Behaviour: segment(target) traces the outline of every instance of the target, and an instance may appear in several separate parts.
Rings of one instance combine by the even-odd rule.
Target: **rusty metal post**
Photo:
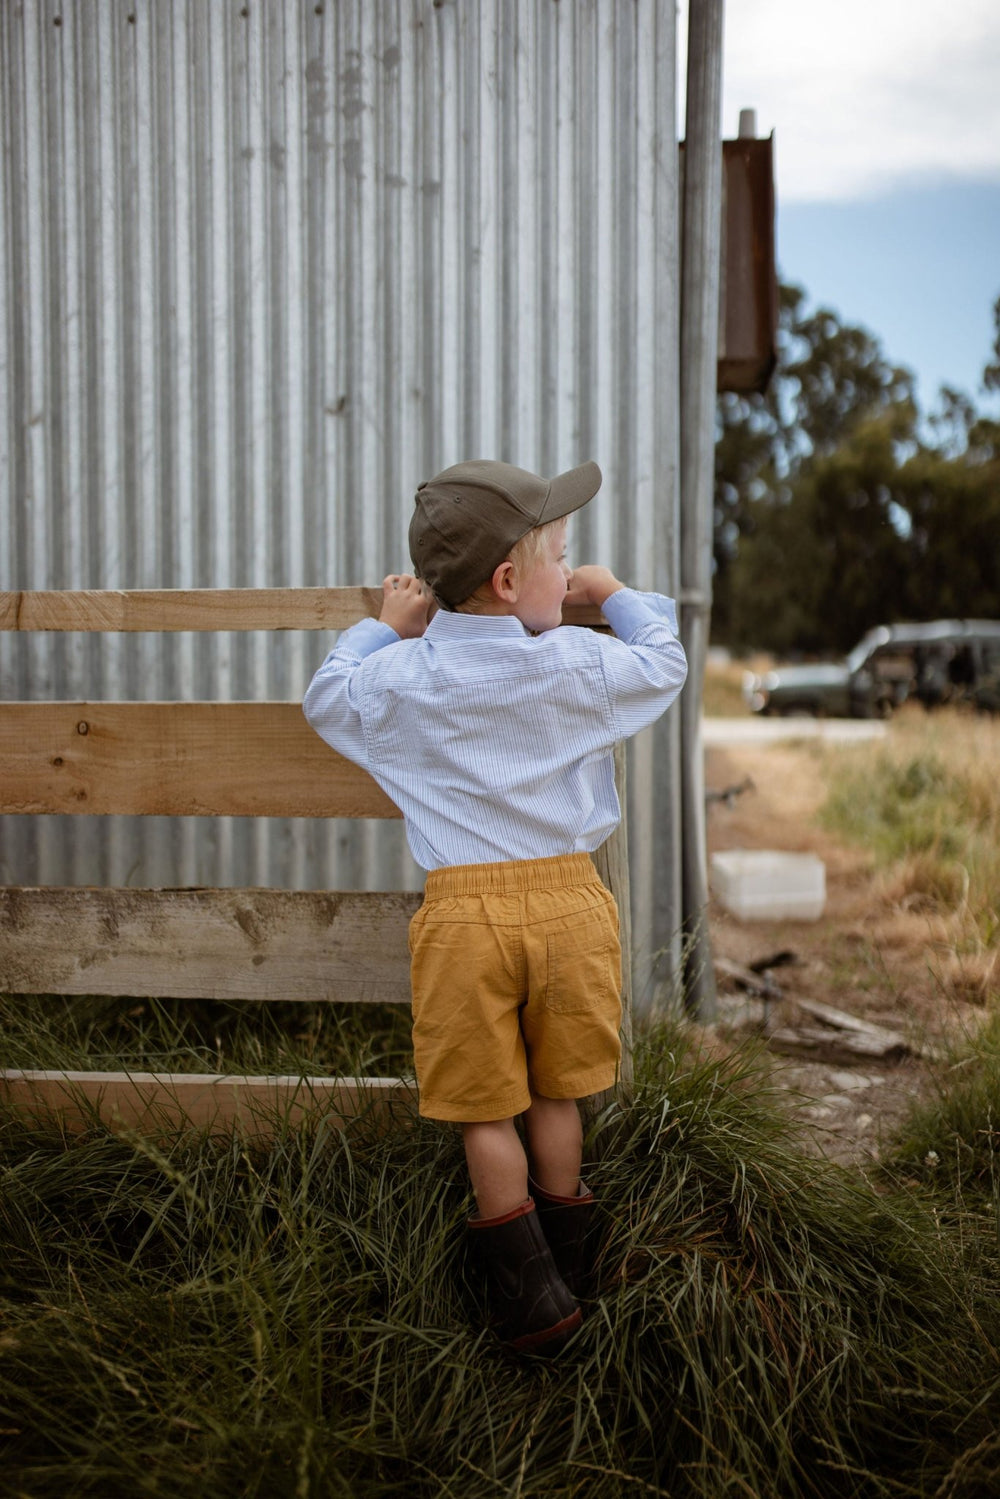
[[[707,916],[707,881],[703,749],[701,739],[703,683],[711,609],[716,372],[718,344],[722,208],[721,96],[723,0],[691,0],[689,12],[684,178],[682,206],[680,449],[681,515],[681,635],[688,657],[689,677],[681,698],[683,915],[685,991],[688,1008],[703,1022],[715,1018],[716,994]]]

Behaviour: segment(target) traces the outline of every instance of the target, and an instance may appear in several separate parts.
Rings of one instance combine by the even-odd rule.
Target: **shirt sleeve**
[[[367,766],[367,754],[356,675],[366,657],[401,640],[396,631],[382,621],[366,618],[345,631],[313,677],[304,697],[303,710],[309,725],[333,748],[356,763]]]
[[[610,595],[602,606],[602,612],[615,633],[617,640],[603,639],[606,648],[602,655],[604,672],[619,737],[628,738],[657,720],[676,698],[686,680],[687,666],[685,652],[677,636],[676,606],[673,600],[663,595],[624,588]]]

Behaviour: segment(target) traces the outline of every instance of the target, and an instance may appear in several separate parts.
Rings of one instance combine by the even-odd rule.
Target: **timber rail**
[[[410,1002],[407,926],[422,897],[416,892],[0,887],[0,992],[28,996],[42,994],[360,1003]],[[366,772],[332,751],[307,725],[298,702],[0,702],[0,815],[52,814],[357,818],[398,818],[399,811]],[[272,1134],[279,1121],[320,1109],[345,1118],[362,1108],[414,1103],[413,1086],[400,1079],[35,1070],[0,1071],[0,1100],[24,1113],[58,1118],[67,1129],[82,1129],[99,1116],[105,1123],[156,1133],[186,1125],[216,1131],[239,1125],[257,1134]],[[0,592],[0,630],[111,632],[340,630],[381,608],[382,588]],[[630,959],[627,849],[623,823],[593,859],[618,901],[622,920],[626,1061],[630,1042]],[[566,610],[565,623],[601,627],[599,610]],[[624,756],[618,755],[621,793]]]

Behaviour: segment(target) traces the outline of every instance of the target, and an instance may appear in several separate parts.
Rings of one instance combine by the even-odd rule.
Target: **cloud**
[[[955,179],[1000,181],[1000,4],[995,0],[954,0],[945,7],[935,0],[828,0],[726,0],[723,63],[723,134],[735,135],[740,108],[755,107],[759,136],[775,131],[778,190],[782,201],[835,201],[870,196],[894,187]],[[686,27],[682,13],[681,49],[686,49]]]

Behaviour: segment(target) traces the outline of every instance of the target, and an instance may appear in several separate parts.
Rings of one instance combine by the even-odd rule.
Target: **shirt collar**
[[[430,622],[425,632],[425,638],[473,639],[498,638],[526,638],[529,634],[518,618],[512,615],[477,615],[447,611],[440,608]]]

